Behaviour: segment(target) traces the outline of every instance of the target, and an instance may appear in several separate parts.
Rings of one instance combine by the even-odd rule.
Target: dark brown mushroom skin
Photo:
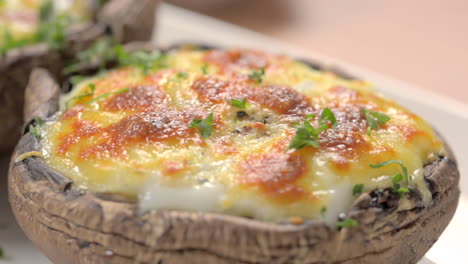
[[[117,41],[124,43],[131,41],[150,41],[153,31],[155,11],[159,0],[139,0],[137,4],[130,0],[110,0],[98,14],[96,23],[77,25],[71,28],[67,34],[65,49],[61,50],[50,49],[46,44],[38,44],[14,49],[0,56],[0,115],[4,123],[0,127],[0,154],[4,154],[13,149],[21,135],[21,126],[24,122],[23,118],[24,90],[27,84],[29,75],[33,69],[38,67],[48,69],[55,80],[61,82],[63,78],[61,71],[76,53],[91,45],[96,40],[111,33]]]
[[[448,154],[425,166],[425,178],[433,197],[432,203],[425,208],[417,191],[410,192],[408,199],[399,200],[387,190],[364,193],[358,197],[346,215],[357,220],[361,224],[354,228],[331,228],[320,221],[308,220],[299,225],[287,223],[270,223],[239,217],[209,213],[203,213],[169,210],[155,210],[138,216],[136,204],[95,194],[75,188],[72,181],[51,169],[39,157],[30,157],[22,161],[14,162],[20,154],[39,149],[39,142],[30,133],[26,133],[21,139],[13,154],[9,170],[9,199],[18,223],[30,239],[55,263],[79,264],[98,263],[194,263],[302,263],[306,264],[325,263],[416,263],[436,241],[447,225],[455,212],[459,196],[459,174],[455,159],[449,147],[445,144]],[[31,108],[26,108],[25,119],[31,121],[35,115],[45,119],[57,110],[56,96],[59,91],[58,86],[44,70],[35,70],[25,93],[49,95],[41,97],[33,96],[26,97]]]

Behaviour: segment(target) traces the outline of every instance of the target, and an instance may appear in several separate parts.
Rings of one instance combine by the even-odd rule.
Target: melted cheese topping
[[[322,206],[328,207],[324,217],[327,222],[335,221],[338,214],[347,210],[354,199],[351,191],[355,184],[364,184],[365,191],[392,186],[391,177],[401,170],[396,164],[374,169],[368,165],[390,160],[401,160],[407,166],[411,176],[411,187],[421,191],[426,202],[430,202],[431,198],[423,178],[423,165],[444,152],[443,146],[427,123],[394,102],[382,97],[367,82],[344,80],[331,73],[316,71],[287,57],[246,50],[221,50],[203,51],[182,50],[167,54],[167,68],[153,71],[145,77],[138,68],[120,68],[80,83],[64,101],[69,100],[69,109],[57,113],[56,120],[44,125],[46,137],[41,141],[46,162],[53,168],[73,179],[78,186],[95,192],[114,193],[138,200],[142,211],[163,208],[217,212],[275,221],[294,216],[319,219]],[[308,113],[318,116],[326,106],[335,114],[338,125],[319,134],[320,148],[306,147],[297,151],[286,149],[296,132],[295,123],[301,122]],[[368,124],[359,107],[387,114],[392,119],[378,130],[367,133]],[[202,137],[198,128],[190,128],[193,118],[203,119],[213,112],[213,134],[207,138]],[[258,83],[248,77],[250,73],[261,68],[266,69],[262,82]],[[244,99],[251,105],[243,109],[231,105],[230,99]],[[75,98],[86,93],[91,82],[96,87],[93,95]],[[310,122],[317,128],[319,121],[318,117]]]

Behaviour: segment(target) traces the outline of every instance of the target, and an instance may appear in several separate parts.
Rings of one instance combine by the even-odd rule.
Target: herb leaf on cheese
[[[320,213],[323,218],[327,210],[327,207],[326,206],[322,206],[320,210]]]
[[[151,70],[161,69],[167,67],[166,59],[166,55],[161,53],[160,51],[154,51],[150,52],[140,51],[128,52],[120,45],[115,46],[115,51],[117,55],[117,59],[120,65],[125,66],[130,66],[130,65],[139,67],[142,71],[144,75],[148,75]]]
[[[316,129],[320,132],[325,131],[327,128],[328,130],[328,122],[331,122],[333,128],[337,126],[337,123],[336,118],[333,112],[327,107],[322,111],[320,123],[319,122],[319,127]]]
[[[364,115],[368,123],[368,129],[367,133],[370,134],[371,129],[375,130],[379,130],[380,129],[380,125],[384,125],[385,124],[391,119],[388,115],[378,112],[368,110],[363,107],[359,108]]]
[[[208,74],[208,66],[206,63],[201,66],[201,71],[203,75],[204,73],[204,75]]]
[[[184,72],[178,72],[177,74],[177,78],[180,79],[187,79],[188,77],[188,73]]]
[[[202,136],[202,137],[207,138],[211,136],[213,129],[213,113],[210,113],[204,120],[198,119],[197,118],[193,119],[190,125],[188,126],[191,128],[198,128]]]
[[[288,146],[288,149],[294,149],[298,150],[308,146],[313,146],[311,147],[319,148],[320,146],[318,140],[318,133],[314,127],[306,120],[304,120],[303,123],[296,126],[296,132],[295,136]]]
[[[131,89],[127,88],[124,88],[119,90],[107,93],[102,94],[98,96],[87,102],[88,105],[93,103],[97,101],[112,95],[128,92]]]
[[[231,99],[231,101],[230,101],[232,106],[239,108],[247,108],[250,104],[248,103],[246,98],[241,99],[243,100]]]
[[[408,170],[401,160],[390,160],[375,164],[372,164],[368,165],[372,168],[379,168],[392,164],[397,164],[401,167],[403,180],[404,180],[407,185],[409,184],[409,179]]]
[[[369,166],[372,168],[379,168],[392,164],[396,164],[400,165],[401,169],[401,173],[399,173],[395,174],[392,178],[393,190],[399,194],[401,195],[402,194],[410,192],[409,188],[409,184],[410,178],[409,180],[408,170],[401,160],[389,160],[387,161],[376,164],[370,164]],[[405,187],[401,187],[401,183],[403,180]]]
[[[90,83],[88,86],[88,90],[81,94],[73,97],[69,99],[69,100],[65,102],[65,108],[68,109],[69,104],[74,100],[79,100],[90,96],[94,96],[94,94],[96,87],[94,83]]]
[[[322,111],[321,118],[318,128],[314,128],[307,119],[315,118],[315,114],[310,114],[306,115],[303,124],[296,125],[296,132],[295,136],[289,145],[287,149],[294,149],[298,150],[308,146],[311,146],[317,148],[321,148],[318,140],[319,134],[329,128],[328,122],[332,122],[332,127],[336,127],[337,123],[336,118],[332,111],[328,108],[326,108]]]
[[[257,83],[258,84],[262,83],[264,75],[265,75],[265,70],[263,67],[259,70],[253,70],[251,74],[248,75],[249,79],[250,79]]]

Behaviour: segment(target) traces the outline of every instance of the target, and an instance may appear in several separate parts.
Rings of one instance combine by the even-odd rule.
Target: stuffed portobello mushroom
[[[9,192],[10,202],[19,224],[31,240],[55,263],[416,263],[434,243],[450,221],[457,207],[459,174],[454,156],[442,138],[424,120],[375,91],[369,83],[285,56],[244,49],[208,49],[176,48],[165,51],[131,52],[120,49],[116,67],[81,79],[68,94],[60,94],[59,86],[44,69],[33,71],[27,90],[26,119],[32,121],[13,154],[9,172]]]
[[[114,39],[120,42],[137,41],[146,41],[150,39],[153,28],[154,13],[158,0],[142,0],[137,3],[127,0],[110,0],[106,1],[90,0],[85,1],[71,0],[8,0],[0,2],[0,114],[3,118],[3,124],[0,130],[0,153],[11,151],[20,135],[22,120],[22,108],[24,100],[24,89],[27,84],[29,74],[33,68],[40,67],[48,69],[55,80],[62,81],[62,69],[66,66],[67,60],[71,59],[76,53],[83,50],[100,37],[112,35]]]

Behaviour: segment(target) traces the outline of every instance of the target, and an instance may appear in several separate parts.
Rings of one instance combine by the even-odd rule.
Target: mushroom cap
[[[12,150],[20,136],[21,126],[23,122],[22,109],[24,102],[24,89],[27,84],[29,75],[34,68],[41,67],[49,70],[54,79],[60,82],[63,78],[62,71],[68,61],[73,58],[74,54],[87,48],[96,40],[111,33],[117,41],[125,43],[131,41],[150,41],[153,30],[155,10],[159,0],[139,0],[137,4],[130,0],[111,0],[97,13],[95,22],[77,25],[73,25],[67,32],[65,49],[59,50],[49,48],[47,44],[41,43],[13,49],[0,56],[0,116],[4,117],[3,124],[0,128],[0,153],[5,153]]]
[[[51,169],[39,157],[29,157],[20,161],[14,161],[20,154],[40,150],[39,142],[30,133],[26,133],[21,139],[13,154],[9,170],[9,197],[12,209],[21,227],[30,239],[55,263],[264,263],[416,263],[433,245],[450,221],[457,207],[459,195],[459,174],[454,156],[448,145],[444,143],[448,154],[424,166],[424,176],[433,197],[432,203],[425,207],[419,195],[412,192],[407,199],[399,199],[389,191],[374,191],[361,194],[346,214],[360,222],[359,227],[335,229],[318,220],[305,220],[302,224],[280,223],[271,223],[240,217],[210,213],[202,213],[173,210],[155,210],[139,216],[136,203],[123,200],[118,197],[93,193],[76,188],[71,180]],[[25,109],[25,120],[32,120],[35,115],[44,118],[56,112],[58,107],[57,99],[60,92],[59,86],[45,69],[37,69],[32,74],[26,92],[26,102],[30,106]]]

